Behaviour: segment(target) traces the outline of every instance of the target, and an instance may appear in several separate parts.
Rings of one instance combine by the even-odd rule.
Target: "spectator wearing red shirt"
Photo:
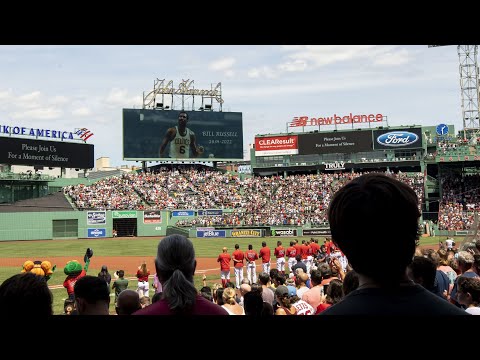
[[[262,248],[260,249],[259,256],[262,260],[263,273],[264,272],[268,274],[270,273],[270,269],[271,263],[270,264],[271,256],[271,251],[270,249],[267,245],[265,241],[263,241],[262,244]]]
[[[234,270],[236,281],[236,288],[239,289],[244,276],[243,270],[244,262],[243,264],[244,257],[244,253],[239,248],[239,244],[235,244],[235,250],[232,254],[232,258],[234,263]]]
[[[223,247],[222,249],[222,253],[218,256],[217,260],[220,264],[221,269],[220,270],[222,286],[225,288],[228,281],[229,283],[230,279],[230,264],[231,258],[230,253],[229,255],[227,251],[228,251],[227,247]]]

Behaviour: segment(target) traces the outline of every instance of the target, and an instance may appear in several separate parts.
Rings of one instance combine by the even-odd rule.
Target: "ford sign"
[[[419,137],[417,134],[411,132],[401,131],[392,131],[394,132],[389,132],[381,135],[377,137],[377,142],[380,144],[385,146],[396,147],[411,145],[418,141]]]

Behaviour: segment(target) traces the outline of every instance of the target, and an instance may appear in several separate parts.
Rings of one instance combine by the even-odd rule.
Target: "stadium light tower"
[[[480,95],[479,76],[479,72],[477,60],[478,46],[476,45],[457,45],[457,50],[459,57],[460,82],[462,102],[462,111],[464,134],[464,139],[467,139],[467,133],[474,134],[479,137],[480,133],[480,128],[479,99]],[[449,46],[447,45],[427,45],[430,47]]]

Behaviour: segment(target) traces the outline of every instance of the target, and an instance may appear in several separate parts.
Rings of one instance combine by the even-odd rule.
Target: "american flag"
[[[306,126],[308,118],[308,116],[302,116],[300,117],[294,117],[293,121],[288,125],[291,127],[301,127]]]

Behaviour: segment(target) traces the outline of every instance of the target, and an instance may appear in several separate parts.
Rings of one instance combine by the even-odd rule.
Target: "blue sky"
[[[306,115],[312,117],[337,115],[380,113],[387,116],[389,126],[414,124],[433,125],[441,123],[454,124],[457,131],[463,128],[459,74],[459,61],[456,46],[429,48],[425,45],[318,45],[312,46],[248,45],[108,46],[36,46],[0,46],[0,124],[33,128],[68,130],[85,127],[95,133],[87,142],[95,144],[95,159],[104,156],[110,157],[112,166],[135,163],[122,160],[122,108],[142,107],[142,93],[152,91],[155,78],[172,80],[176,86],[182,79],[194,79],[196,89],[209,89],[212,84],[222,83],[223,111],[238,111],[243,113],[244,150],[254,141],[255,134],[285,132],[287,122],[298,116]]]

